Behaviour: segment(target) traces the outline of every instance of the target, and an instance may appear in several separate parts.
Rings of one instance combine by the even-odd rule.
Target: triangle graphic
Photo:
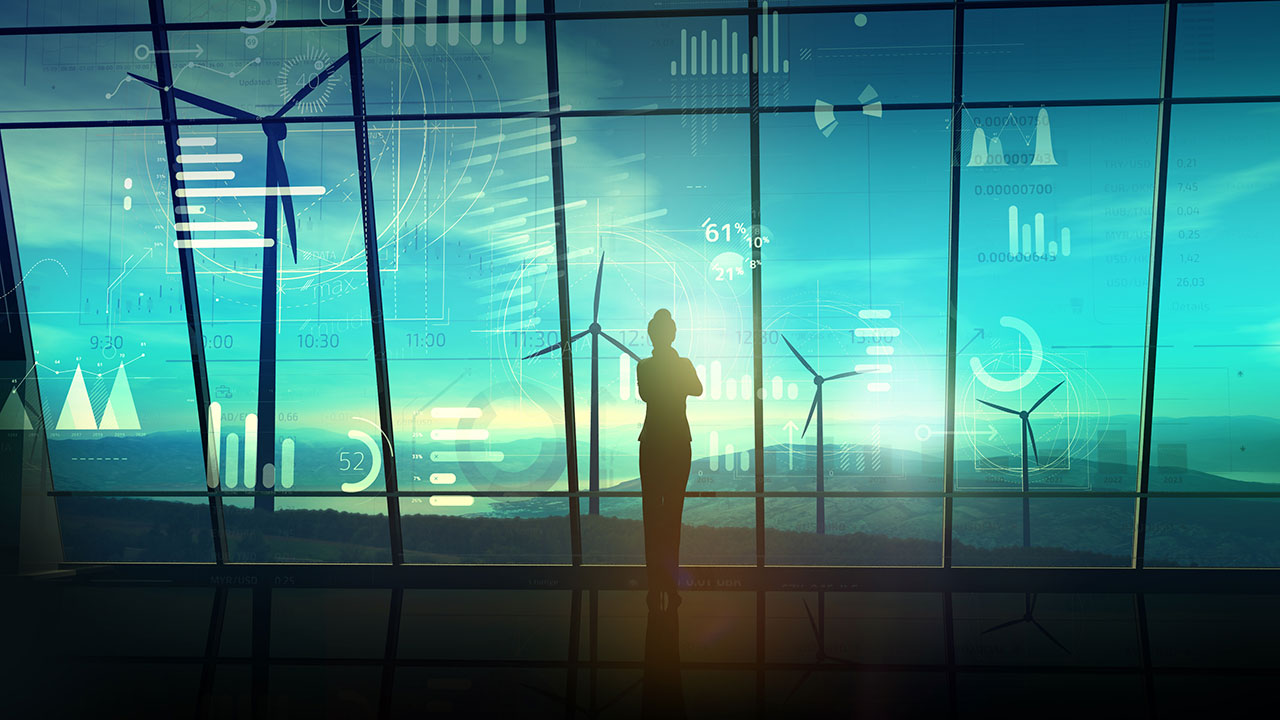
[[[91,430],[98,429],[85,384],[80,366],[77,365],[71,386],[55,427],[56,430]]]
[[[123,363],[120,363],[100,426],[101,430],[141,430],[133,397]]]
[[[10,394],[0,411],[0,430],[29,430],[33,429],[30,419],[22,402],[17,393],[15,388]]]

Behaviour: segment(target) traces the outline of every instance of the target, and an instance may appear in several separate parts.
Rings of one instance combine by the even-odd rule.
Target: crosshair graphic
[[[309,45],[305,53],[293,57],[283,62],[277,75],[276,83],[282,102],[286,101],[306,84],[314,81],[316,74],[332,63],[332,58],[325,52],[313,46]],[[335,74],[322,82],[308,97],[297,106],[302,114],[311,115],[323,112],[334,86],[339,83]]]
[[[1100,435],[1110,426],[1110,408],[1106,394],[1093,372],[1072,357],[1045,352],[1033,328],[1019,320],[1021,335],[1016,344],[1002,338],[1001,345],[993,351],[971,357],[975,370],[957,396],[957,433],[973,451],[973,470],[985,480],[978,480],[977,486],[1001,486],[1020,481],[1022,469],[1021,429],[1016,418],[977,402],[979,399],[1021,411],[1031,406],[1046,391],[1061,382],[1062,384],[1030,418],[1038,453],[1029,463],[1029,476],[1032,482],[1051,482],[1056,487],[1087,489],[1092,481],[1088,466],[1079,464],[1095,452]]]

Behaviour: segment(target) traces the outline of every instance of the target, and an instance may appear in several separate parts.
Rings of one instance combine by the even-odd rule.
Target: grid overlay
[[[580,490],[572,365],[563,164],[559,139],[561,118],[699,114],[747,115],[750,119],[749,152],[753,237],[761,234],[760,113],[812,113],[808,105],[761,105],[758,75],[749,73],[749,103],[742,107],[696,109],[582,110],[560,108],[556,25],[574,20],[746,16],[750,35],[758,32],[759,6],[756,0],[735,8],[558,12],[553,0],[546,0],[544,13],[528,13],[528,21],[545,21],[548,107],[544,110],[509,112],[367,114],[359,46],[360,18],[354,0],[348,0],[345,21],[281,20],[275,28],[345,25],[351,59],[351,114],[290,118],[289,123],[350,123],[355,130],[378,401],[384,457],[391,454],[392,409],[377,250],[367,126],[372,121],[546,118],[551,121],[551,173],[555,212],[556,253],[568,491],[404,491],[397,486],[395,462],[385,465],[386,490],[361,493],[387,499],[391,562],[400,565],[404,559],[399,497],[458,495],[481,497],[554,497],[567,499],[572,565],[582,565],[581,499],[596,497],[639,497],[640,492],[593,492]],[[963,102],[965,108],[1155,106],[1158,116],[1142,393],[1137,470],[1133,491],[1093,491],[1090,498],[1130,498],[1135,501],[1131,569],[1144,567],[1148,498],[1280,498],[1280,491],[1243,493],[1149,490],[1156,351],[1166,196],[1170,114],[1175,104],[1280,102],[1280,96],[1218,97],[1172,97],[1177,8],[1201,0],[1138,0],[1124,4],[1164,6],[1161,73],[1158,95],[1138,98]],[[945,430],[940,491],[764,491],[764,462],[755,462],[755,491],[688,491],[688,497],[754,498],[756,566],[766,565],[764,498],[941,498],[943,502],[941,567],[952,566],[953,502],[957,497],[1023,498],[1021,490],[955,490],[955,402],[961,153],[962,128],[952,122],[947,287]],[[964,48],[965,11],[976,9],[1113,5],[1099,1],[976,1],[773,7],[781,15],[860,11],[952,11],[954,48]],[[162,0],[149,0],[152,23],[146,25],[68,26],[0,29],[0,35],[149,32],[153,39],[159,83],[171,85],[172,70],[166,42],[170,30],[235,29],[240,22],[167,23]],[[254,120],[177,119],[172,94],[161,92],[161,120],[18,122],[0,124],[0,129],[163,126],[170,168],[175,167],[177,129],[184,126],[256,124]],[[193,262],[189,252],[179,252],[201,434],[207,458],[209,391]],[[229,490],[215,488],[204,491],[51,491],[53,496],[148,497],[208,497],[216,563],[227,563],[223,498],[271,495],[275,490]],[[753,244],[752,282],[755,452],[758,459],[764,454],[761,246]],[[884,103],[882,111],[949,110],[955,118],[961,109],[964,52],[953,52],[950,103]],[[288,491],[289,497],[343,497],[342,491]],[[1071,490],[1035,489],[1039,498],[1077,497]],[[860,111],[863,105],[836,104],[835,111]],[[415,23],[440,22],[444,19],[417,17]]]

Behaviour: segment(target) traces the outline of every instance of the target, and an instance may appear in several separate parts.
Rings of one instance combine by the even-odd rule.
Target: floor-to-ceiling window
[[[74,13],[31,1],[0,19],[0,130],[35,362],[8,386],[39,382],[39,403],[6,391],[0,422],[46,444],[67,560],[609,564],[643,562],[635,360],[649,355],[648,319],[668,307],[705,390],[687,406],[694,437],[682,561],[694,565],[919,565],[988,565],[1129,567],[1139,546],[1148,565],[1275,565],[1280,547],[1267,519],[1278,497],[1269,440],[1278,422],[1270,365],[1278,340],[1266,283],[1276,233],[1263,210],[1280,183],[1270,130],[1278,118],[1280,57],[1258,29],[1280,21],[1280,3],[942,3],[849,7],[820,2],[686,4],[504,0],[212,3],[189,0],[102,0]]]

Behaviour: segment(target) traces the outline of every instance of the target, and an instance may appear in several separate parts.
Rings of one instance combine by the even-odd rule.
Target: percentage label
[[[765,234],[755,235],[751,232],[751,227],[741,222],[718,224],[709,217],[700,225],[704,229],[706,241],[712,243],[722,241],[729,242],[732,238],[732,232],[736,232],[740,239],[747,242],[751,247],[758,248],[771,242]]]

